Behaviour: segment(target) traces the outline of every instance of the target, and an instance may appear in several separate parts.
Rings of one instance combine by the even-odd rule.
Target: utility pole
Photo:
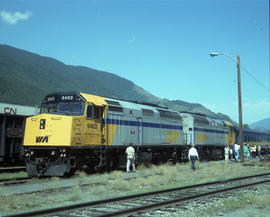
[[[241,84],[240,67],[240,55],[237,55],[237,60],[234,58],[224,53],[210,53],[210,56],[213,57],[220,55],[223,55],[227,57],[236,62],[237,62],[237,68],[238,86],[238,103],[239,121],[239,136],[240,154],[240,161],[242,162],[244,161],[243,152],[243,139],[242,122],[242,107],[241,90]]]
[[[240,55],[237,55],[237,66],[238,88],[238,103],[239,119],[239,137],[240,153],[240,161],[242,162],[244,161],[243,152],[243,140],[242,123],[242,107],[241,90],[241,83],[240,66]]]

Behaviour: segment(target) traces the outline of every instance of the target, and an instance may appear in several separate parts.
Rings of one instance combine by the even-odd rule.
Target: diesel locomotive
[[[160,163],[170,161],[176,162],[187,158],[188,149],[190,144],[195,144],[201,157],[223,155],[224,145],[235,144],[236,132],[231,123],[214,119],[198,114],[182,113],[152,104],[127,101],[77,92],[69,93],[53,93],[46,96],[42,102],[40,114],[27,118],[26,122],[23,147],[25,151],[26,166],[29,176],[61,176],[73,174],[76,169],[83,169],[90,172],[115,169],[125,167],[126,160],[125,149],[132,142],[136,151],[136,163]]]

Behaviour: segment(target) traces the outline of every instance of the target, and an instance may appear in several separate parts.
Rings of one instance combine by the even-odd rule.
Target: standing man
[[[239,157],[239,155],[240,145],[239,145],[236,143],[235,142],[234,149],[235,153],[235,157],[236,163],[238,161]]]
[[[248,148],[246,144],[244,144],[243,149],[244,157],[245,159],[248,158]]]
[[[135,151],[133,147],[132,148],[132,143],[131,143],[130,142],[129,147],[126,148],[127,160],[126,168],[126,172],[130,172],[130,166],[131,164],[133,168],[133,172],[136,172],[135,167]]]
[[[229,157],[229,146],[225,146],[224,151],[225,162],[225,166],[227,166]]]
[[[199,161],[199,156],[197,150],[194,146],[194,144],[192,144],[190,150],[189,148],[188,157],[192,164],[191,169],[193,169],[195,172],[195,162],[197,158]]]
[[[256,146],[258,147],[258,156],[260,160],[261,157],[261,146],[260,145]]]

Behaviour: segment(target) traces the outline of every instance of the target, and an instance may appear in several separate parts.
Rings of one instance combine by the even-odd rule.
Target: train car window
[[[209,121],[207,119],[196,117],[195,119],[195,123],[206,125],[209,125]],[[217,126],[217,123],[216,122],[212,122],[213,125]]]
[[[152,110],[146,109],[142,109],[142,115],[145,116],[154,116],[154,111]]]
[[[123,112],[123,108],[122,107],[114,106],[110,106],[109,104],[109,111],[119,112]]]
[[[99,107],[101,106],[97,107],[94,107],[95,119],[101,119],[103,116],[103,107]]]
[[[110,105],[112,105],[121,106],[119,102],[108,100],[104,100]]]
[[[92,105],[88,105],[87,108],[87,114],[86,115],[87,119],[93,119],[93,118],[94,114],[93,116],[94,110],[93,112],[94,108]]]
[[[57,109],[57,104],[53,103],[55,104],[42,104],[41,111],[41,113],[56,113]]]
[[[173,119],[177,120],[181,120],[181,116],[176,112],[167,111],[159,109],[156,110],[158,110],[160,114],[160,118]]]
[[[59,103],[57,108],[57,112],[62,113],[73,114],[77,115],[81,115],[83,112],[83,104],[81,103]]]
[[[87,119],[101,119],[103,116],[104,108],[99,106],[89,105],[88,104],[87,109],[86,115]]]
[[[180,120],[182,119],[180,115],[176,112],[171,112],[171,114],[173,118],[173,119]]]

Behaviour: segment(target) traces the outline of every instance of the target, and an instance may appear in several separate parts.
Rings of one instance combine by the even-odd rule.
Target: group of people
[[[230,156],[231,161],[232,160],[238,161],[240,156],[240,145],[236,144],[232,146],[226,146],[224,149],[224,154],[226,163],[227,162]],[[243,149],[243,154],[244,158],[256,158],[257,154],[260,159],[261,156],[261,147],[260,145],[256,146],[255,145],[251,146],[246,146],[248,145],[244,144]]]
[[[235,159],[235,161],[238,161],[240,156],[240,145],[236,144],[232,145],[234,146],[226,146],[224,149],[224,153],[226,166],[230,157],[231,160]],[[131,144],[127,147],[126,151],[127,157],[126,171],[130,173],[130,168],[132,165],[133,172],[136,172],[135,163],[135,151]],[[243,150],[244,158],[248,158],[253,157],[251,158],[256,158],[257,152],[260,159],[261,146],[260,145],[256,146],[249,146],[249,148],[246,144],[243,146]],[[199,160],[199,156],[197,150],[194,145],[191,145],[191,147],[189,150],[188,154],[188,158],[191,162],[191,169],[195,171],[195,164],[196,160]]]

